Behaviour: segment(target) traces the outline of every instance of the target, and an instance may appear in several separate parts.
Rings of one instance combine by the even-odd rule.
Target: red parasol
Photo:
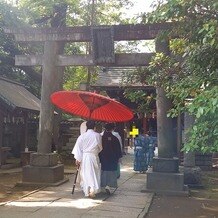
[[[76,115],[81,117],[90,119],[95,120],[109,122],[125,122],[130,120],[133,118],[133,114],[131,110],[127,107],[119,102],[112,99],[99,94],[85,91],[59,91],[52,94],[50,98],[52,103],[59,108],[68,113]]]

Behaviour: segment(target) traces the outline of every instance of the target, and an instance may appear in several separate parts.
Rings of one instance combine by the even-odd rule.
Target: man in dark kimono
[[[106,189],[105,190],[109,195],[111,192],[111,188],[117,188],[117,174],[118,162],[121,157],[122,157],[122,153],[119,140],[116,136],[114,136],[112,132],[114,128],[114,124],[112,123],[107,123],[105,126],[105,130],[102,137],[102,145],[103,149],[102,150],[99,154],[101,166],[101,187]]]

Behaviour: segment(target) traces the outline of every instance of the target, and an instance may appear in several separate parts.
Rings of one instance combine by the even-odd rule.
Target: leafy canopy
[[[218,151],[217,140],[218,124],[217,126],[218,114],[217,112],[218,74],[218,2],[214,0],[209,1],[205,0],[169,0],[164,2],[158,1],[154,4],[154,10],[152,13],[143,15],[143,22],[177,22],[172,31],[162,33],[159,37],[159,41],[168,38],[170,41],[170,47],[171,55],[169,56],[162,53],[156,53],[149,65],[144,70],[144,75],[139,71],[140,78],[144,78],[143,82],[151,85],[164,87],[167,95],[175,105],[169,112],[169,116],[175,117],[180,113],[187,111],[196,117],[195,123],[193,127],[189,132],[190,136],[189,141],[184,147],[185,151],[194,150],[198,150],[204,152],[211,152]],[[186,104],[188,99],[192,99],[191,104]]]

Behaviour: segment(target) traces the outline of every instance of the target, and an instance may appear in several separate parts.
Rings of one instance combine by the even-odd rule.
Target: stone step
[[[81,123],[85,122],[81,120],[76,120],[71,123],[73,126],[71,127],[75,127],[80,128]]]
[[[67,144],[63,147],[68,147],[73,148],[75,144],[76,143],[72,143],[68,142],[69,143],[65,143]]]
[[[64,146],[63,148],[62,146],[62,151],[65,151],[70,154],[71,153],[73,148],[68,147]]]
[[[70,133],[72,136],[73,137],[77,138],[80,134],[80,130],[73,129],[75,130],[71,130]]]
[[[69,129],[72,131],[80,131],[80,127],[70,127]]]
[[[69,142],[71,143],[75,143],[77,139],[77,137],[75,138],[71,138],[73,137],[69,138]]]

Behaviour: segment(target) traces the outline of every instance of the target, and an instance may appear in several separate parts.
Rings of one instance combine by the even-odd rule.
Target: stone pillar
[[[58,85],[60,78],[58,67],[56,65],[56,56],[58,53],[59,47],[58,42],[46,41],[44,47],[43,69],[42,76],[41,99],[40,111],[39,130],[39,137],[37,149],[37,153],[32,153],[30,157],[30,165],[23,167],[23,177],[22,182],[23,184],[50,185],[58,185],[66,181],[64,178],[64,168],[63,164],[58,164],[58,158],[57,154],[51,152],[52,139],[54,120],[54,107],[51,103],[50,96],[53,92],[57,90]]]
[[[157,90],[157,97],[156,101],[157,107],[157,122],[158,142],[158,157],[163,158],[172,158],[176,156],[177,152],[176,143],[174,139],[175,139],[175,133],[173,129],[173,122],[172,118],[167,117],[168,112],[172,106],[172,104],[170,100],[166,98],[166,95],[163,89],[163,88],[158,87]]]
[[[195,152],[184,152],[184,169],[183,167],[184,173],[184,183],[188,185],[189,186],[202,186],[201,183],[201,171],[200,167],[196,166],[195,161]],[[185,138],[185,142],[186,144],[188,140],[188,136],[187,131],[193,126],[194,122],[194,117],[190,115],[186,112],[184,118],[184,126]]]
[[[37,151],[39,153],[43,153],[43,154],[52,152],[51,151],[51,146],[53,129],[54,119],[54,108],[50,100],[50,96],[54,91],[55,84],[57,84],[57,76],[56,57],[58,46],[57,47],[57,42],[50,42],[46,41],[44,47],[43,68],[42,73],[42,77],[41,98],[40,112],[39,129],[39,138],[38,142]]]
[[[179,172],[179,160],[177,156],[176,135],[173,125],[173,119],[166,116],[172,105],[170,100],[166,98],[166,95],[162,87],[157,87],[157,98],[156,102],[157,106],[157,125],[158,147],[158,157],[153,157],[153,168],[154,169],[150,168],[147,173],[147,178],[146,191],[153,192],[158,194],[175,195],[188,195],[187,189],[184,185],[184,174]],[[169,55],[168,41],[160,39],[156,41],[156,52],[163,52]]]

